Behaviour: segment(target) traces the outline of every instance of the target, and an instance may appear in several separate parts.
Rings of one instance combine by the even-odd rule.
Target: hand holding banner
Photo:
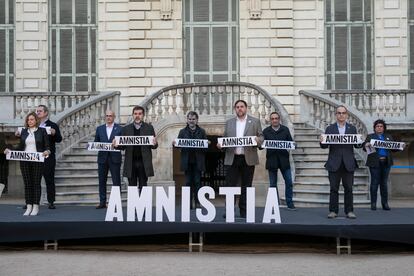
[[[206,139],[187,139],[177,138],[176,140],[175,138],[175,142],[174,146],[176,147],[191,148],[208,148],[208,140]]]
[[[116,146],[120,145],[129,146],[143,146],[141,145],[149,146],[154,145],[154,136],[115,136],[115,142]]]
[[[35,162],[44,162],[45,157],[44,159],[43,153],[39,152],[34,152],[16,151],[8,150],[6,157],[7,160],[26,161]]]
[[[294,150],[296,147],[296,143],[292,141],[271,140],[264,140],[262,147],[268,149],[279,149],[290,150]]]
[[[373,148],[379,148],[391,150],[398,150],[402,151],[404,149],[405,145],[405,143],[404,142],[386,141],[374,139],[372,139],[371,138],[370,143]]]
[[[352,144],[350,145],[357,144],[362,144],[364,141],[361,134],[322,134],[321,137],[321,143],[324,144]]]
[[[243,137],[224,137],[218,138],[218,142],[221,146],[222,148],[229,147],[242,147],[253,146],[257,146],[256,136],[245,136]]]
[[[88,142],[88,146],[87,150],[90,151],[107,151],[116,152],[120,152],[120,150],[115,149],[112,144],[113,143],[109,143],[93,142]]]

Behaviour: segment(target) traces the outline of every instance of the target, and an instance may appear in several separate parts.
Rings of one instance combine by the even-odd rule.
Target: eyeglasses
[[[346,112],[338,112],[335,114],[340,115],[344,115],[348,113]]]
[[[106,115],[106,117],[113,117],[113,115]]]

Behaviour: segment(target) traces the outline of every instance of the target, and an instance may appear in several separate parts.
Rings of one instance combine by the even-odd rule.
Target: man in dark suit
[[[198,207],[199,203],[197,195],[201,185],[201,172],[205,170],[205,158],[206,148],[187,148],[183,147],[181,150],[181,171],[185,171],[186,186],[191,187],[191,197],[190,195],[191,208]],[[198,114],[194,111],[190,111],[187,115],[187,126],[179,131],[178,138],[185,139],[207,139],[206,133],[204,129],[198,126]],[[172,144],[175,145],[175,140]],[[194,204],[192,203],[194,198]]]
[[[228,168],[226,178],[227,186],[236,186],[241,179],[241,195],[239,201],[240,216],[245,219],[246,215],[246,188],[252,186],[255,165],[259,164],[259,160],[257,151],[257,147],[230,147],[225,149],[225,159],[224,163]],[[226,123],[224,137],[234,137],[255,136],[258,146],[260,146],[264,140],[260,120],[247,114],[247,103],[243,100],[237,100],[234,105],[236,117],[229,119]],[[221,146],[218,142],[217,147],[221,150]]]
[[[338,214],[339,204],[339,187],[341,180],[344,188],[344,207],[347,218],[353,219],[357,218],[353,211],[353,192],[354,172],[358,167],[357,162],[354,156],[354,147],[359,148],[363,145],[341,144],[324,144],[320,143],[320,148],[329,148],[329,155],[325,167],[328,171],[328,175],[330,184],[330,188],[329,211],[328,218],[336,218]],[[355,127],[347,122],[348,112],[345,106],[338,106],[336,110],[336,123],[329,125],[326,129],[325,134],[357,134],[357,131]],[[322,136],[320,139],[322,143]]]
[[[121,182],[120,171],[121,163],[122,159],[121,152],[105,151],[99,151],[97,160],[98,162],[99,188],[99,198],[100,202],[96,209],[106,208],[107,192],[107,187],[106,189],[108,172],[110,169],[113,185],[114,186],[119,186],[120,188]],[[122,127],[118,124],[114,123],[116,116],[114,112],[110,110],[106,111],[105,119],[106,123],[100,126],[96,129],[96,133],[94,142],[111,143],[115,137],[121,135]]]
[[[289,152],[285,149],[266,149],[266,169],[268,170],[270,187],[277,187],[277,177],[279,168],[285,181],[285,197],[287,208],[290,210],[296,210],[293,201],[293,188],[291,168],[290,169]],[[293,141],[292,137],[288,128],[280,123],[280,116],[278,112],[272,112],[270,115],[271,126],[268,127],[263,130],[264,140]]]
[[[122,136],[154,136],[154,145],[130,146],[119,146],[120,149],[125,149],[125,155],[123,176],[128,178],[129,186],[136,186],[139,182],[139,190],[141,190],[143,186],[147,186],[148,177],[154,176],[154,173],[152,161],[152,149],[156,149],[158,146],[153,126],[143,121],[145,114],[144,108],[140,106],[135,106],[132,112],[133,122],[122,129]]]
[[[62,137],[58,125],[50,120],[49,119],[49,111],[47,106],[43,105],[39,105],[36,110],[36,113],[40,120],[41,120],[40,127],[47,128],[45,127],[50,127],[49,141],[50,149],[51,153],[47,159],[45,159],[43,170],[43,176],[45,180],[46,184],[47,192],[47,198],[49,205],[48,209],[54,209],[56,208],[54,204],[55,198],[55,178],[56,156],[55,157],[56,149],[56,143],[60,143],[62,141]]]

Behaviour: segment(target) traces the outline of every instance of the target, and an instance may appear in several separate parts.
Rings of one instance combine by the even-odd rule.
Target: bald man
[[[121,182],[120,172],[121,164],[122,159],[121,152],[105,151],[98,151],[98,159],[99,191],[99,198],[100,202],[96,209],[106,208],[107,192],[106,188],[108,172],[110,169],[113,183],[113,186],[120,186]],[[122,127],[118,124],[114,123],[116,116],[114,112],[110,110],[106,111],[105,120],[106,123],[102,125],[97,128],[95,138],[95,142],[112,143],[113,139],[117,136],[121,136]]]

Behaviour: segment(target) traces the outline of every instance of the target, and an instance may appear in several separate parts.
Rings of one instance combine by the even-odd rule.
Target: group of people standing
[[[117,151],[99,151],[97,160],[99,181],[99,204],[96,209],[106,208],[107,196],[107,177],[110,170],[113,186],[121,186],[121,177],[120,173],[122,160],[121,150],[125,150],[123,176],[127,178],[130,186],[138,186],[140,191],[147,184],[148,178],[154,175],[152,160],[152,149],[159,147],[153,125],[144,122],[145,110],[142,106],[135,106],[132,111],[133,122],[123,127],[115,123],[116,113],[107,109],[105,116],[105,123],[97,128],[94,142],[111,143]],[[283,141],[293,141],[289,129],[281,123],[281,116],[277,111],[270,114],[270,125],[262,131],[260,120],[247,114],[248,106],[244,100],[238,100],[233,104],[236,116],[225,122],[224,137],[254,137],[257,146],[246,146],[224,147],[218,142],[216,148],[225,151],[224,164],[227,168],[226,182],[228,186],[241,186],[241,194],[239,200],[239,217],[246,218],[246,188],[252,186],[255,166],[259,164],[258,152],[264,140]],[[30,152],[41,152],[45,158],[45,163],[20,161],[25,188],[26,211],[23,215],[38,215],[41,189],[40,183],[43,175],[46,182],[49,209],[55,209],[55,190],[54,175],[56,162],[55,153],[56,149],[55,144],[61,142],[62,138],[58,126],[48,118],[48,108],[44,105],[39,105],[35,112],[29,113],[25,119],[25,127],[20,131],[16,131],[15,135],[21,139],[15,149]],[[320,148],[329,148],[329,153],[325,168],[327,169],[330,186],[329,209],[328,218],[337,218],[339,209],[339,186],[341,182],[344,188],[344,206],[346,217],[352,219],[356,218],[353,208],[353,193],[354,173],[358,166],[353,149],[362,147],[366,151],[371,145],[371,139],[386,141],[392,141],[392,137],[386,133],[386,122],[377,119],[374,123],[374,133],[369,134],[362,144],[325,144],[321,135]],[[380,148],[368,155],[366,163],[370,170],[371,178],[370,189],[372,210],[376,210],[377,191],[380,187],[381,201],[383,210],[389,210],[387,184],[389,172],[393,162],[390,150]],[[266,154],[266,168],[268,172],[270,187],[277,187],[278,170],[280,170],[285,182],[285,197],[287,210],[296,210],[293,200],[293,184],[288,149],[268,148]],[[181,147],[181,157],[180,168],[185,174],[185,185],[191,186],[191,208],[199,207],[197,194],[201,184],[201,174],[205,169],[205,158],[206,148]],[[326,127],[325,134],[357,134],[356,127],[347,122],[348,112],[345,106],[338,106],[335,113],[337,122]],[[194,110],[187,113],[187,124],[178,134],[178,139],[207,139],[206,131],[198,125],[199,116]],[[115,136],[153,136],[152,145],[116,145]],[[4,155],[11,149],[5,148]],[[45,130],[50,127],[49,133]]]
[[[339,186],[341,181],[344,188],[344,210],[347,218],[354,219],[356,218],[353,208],[353,194],[354,172],[359,167],[354,155],[354,148],[362,148],[366,151],[372,146],[370,143],[371,139],[377,139],[383,141],[393,141],[392,136],[386,133],[386,123],[382,120],[376,120],[373,125],[374,132],[368,135],[363,143],[351,145],[349,144],[334,144],[328,145],[322,143],[323,138],[321,137],[321,148],[329,148],[329,155],[325,167],[327,169],[330,186],[329,211],[328,218],[332,219],[338,217],[339,201]],[[388,202],[388,192],[387,187],[388,177],[390,169],[393,164],[392,156],[389,149],[379,148],[369,154],[365,165],[369,167],[371,178],[370,188],[371,210],[376,210],[377,206],[377,199],[378,187],[380,188],[381,202],[383,210],[390,210]],[[345,106],[338,106],[335,113],[336,119],[336,123],[329,125],[326,129],[325,134],[357,134],[356,127],[347,122],[348,116],[348,111]]]

